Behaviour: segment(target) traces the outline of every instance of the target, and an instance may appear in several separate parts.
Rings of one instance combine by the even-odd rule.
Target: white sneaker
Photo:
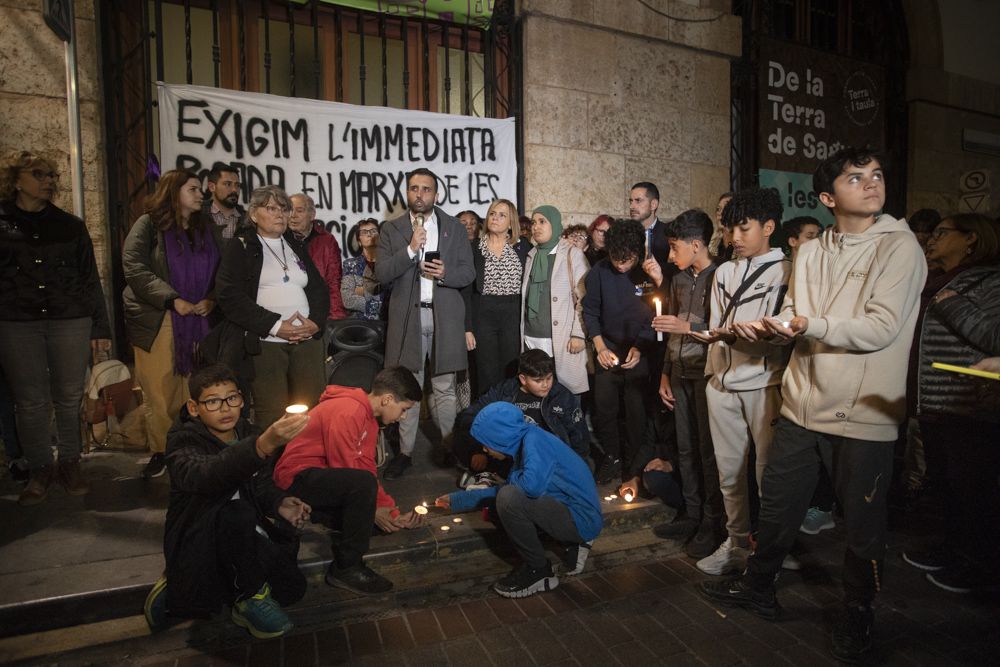
[[[735,572],[741,572],[745,568],[747,559],[749,555],[749,549],[733,546],[731,538],[727,538],[712,554],[698,561],[696,565],[698,569],[708,574],[717,575],[722,575]]]
[[[800,561],[792,554],[788,554],[783,560],[780,568],[792,571],[798,571],[802,569],[802,565]]]

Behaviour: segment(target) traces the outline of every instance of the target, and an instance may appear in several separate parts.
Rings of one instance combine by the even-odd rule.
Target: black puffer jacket
[[[987,357],[1000,355],[1000,265],[973,267],[955,277],[945,288],[959,294],[931,304],[926,311],[919,337],[919,360],[917,368],[917,408],[919,417],[932,419],[936,416],[963,416],[982,421],[1000,422],[1000,382],[931,368],[933,361],[967,367]]]
[[[38,212],[22,211],[9,201],[0,204],[0,320],[11,321],[57,320],[91,317],[93,322],[91,338],[110,338],[111,334],[103,291],[100,282],[91,239],[83,221],[51,204]]]
[[[297,536],[292,526],[278,516],[277,509],[286,494],[272,483],[274,456],[261,460],[256,451],[257,428],[242,420],[237,426],[238,443],[228,445],[212,435],[200,421],[190,418],[185,408],[168,434],[166,459],[171,481],[170,499],[166,517],[164,543],[167,581],[167,607],[171,613],[180,616],[199,616],[213,612],[222,604],[230,602],[230,583],[220,572],[217,565],[216,518],[219,511],[237,492],[256,507],[259,525],[263,527],[272,541],[297,551]]]

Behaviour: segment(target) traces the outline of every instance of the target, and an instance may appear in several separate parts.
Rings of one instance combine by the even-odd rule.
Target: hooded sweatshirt
[[[716,270],[712,290],[710,313],[710,328],[730,325],[734,322],[754,321],[773,316],[781,309],[791,269],[791,262],[787,261],[780,249],[773,249],[761,256],[749,258],[738,258],[723,264]],[[753,342],[737,339],[731,343],[719,341],[709,345],[706,369],[713,387],[722,391],[751,391],[779,384],[788,359],[788,346],[775,346],[765,341]],[[769,265],[741,295],[737,304],[730,307],[732,297],[751,276],[763,265]],[[729,312],[724,322],[720,319],[728,308]]]
[[[596,487],[589,469],[581,458],[556,437],[533,424],[526,423],[522,412],[511,403],[500,402],[487,405],[475,418],[471,430],[472,436],[489,448],[512,457],[514,465],[506,483],[519,487],[529,498],[549,496],[566,505],[571,514],[580,537],[587,542],[597,537],[602,527],[603,521]],[[451,493],[449,497],[452,511],[467,511],[483,505],[484,501],[494,499],[500,487]]]
[[[366,392],[362,389],[328,385],[317,405],[309,411],[309,420],[304,430],[287,444],[275,468],[273,477],[276,487],[287,490],[301,471],[312,468],[341,468],[367,470],[375,476],[378,482],[377,507],[395,507],[395,500],[386,493],[377,477],[375,457],[379,425],[372,411]]]
[[[907,362],[927,267],[920,245],[904,221],[882,214],[870,228],[859,234],[843,234],[830,227],[819,238],[800,247],[779,320],[787,321],[798,315],[808,318],[807,330],[798,336],[782,383],[782,416],[807,429],[836,436],[873,441],[896,441],[898,426],[905,414]]]

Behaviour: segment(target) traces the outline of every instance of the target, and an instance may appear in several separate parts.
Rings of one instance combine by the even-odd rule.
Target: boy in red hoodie
[[[371,392],[367,393],[362,389],[331,385],[327,387],[318,405],[309,412],[310,419],[306,428],[287,444],[274,470],[274,485],[302,499],[312,507],[312,518],[336,531],[333,538],[334,556],[325,578],[328,584],[364,594],[384,593],[392,588],[392,583],[363,564],[362,557],[367,552],[373,523],[387,533],[422,525],[422,519],[413,512],[401,515],[392,498],[383,489],[377,477],[375,455],[379,427],[400,421],[407,411],[422,399],[422,390],[411,372],[402,366],[385,368],[374,378]]]

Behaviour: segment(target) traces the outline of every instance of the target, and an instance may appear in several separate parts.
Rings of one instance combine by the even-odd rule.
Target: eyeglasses
[[[38,169],[33,169],[31,170],[27,170],[36,180],[41,182],[46,179],[49,179],[53,181],[58,182],[60,178],[60,174],[53,171],[45,171]]]
[[[587,236],[585,233],[574,233],[569,235],[569,238],[573,240],[586,240]]]
[[[290,209],[286,207],[283,207],[270,204],[264,207],[267,212],[272,215],[279,215],[286,216],[290,214]]]
[[[365,237],[378,236],[379,234],[379,230],[375,229],[369,229],[365,230],[358,231],[359,236],[367,236]]]
[[[963,231],[956,228],[951,228],[937,227],[931,234],[929,238],[931,240],[937,240],[941,239],[944,235],[950,232],[956,232]]]
[[[212,412],[221,410],[222,405],[224,401],[230,408],[238,408],[244,405],[244,399],[241,393],[237,393],[221,398],[211,398],[204,401],[196,401],[200,404],[204,405],[207,411]]]

